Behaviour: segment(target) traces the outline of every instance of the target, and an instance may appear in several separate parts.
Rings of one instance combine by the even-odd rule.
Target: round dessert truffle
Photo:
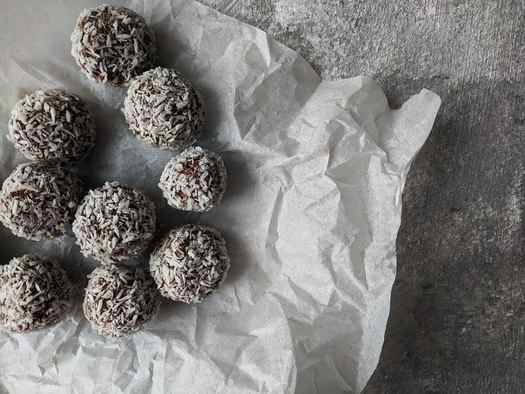
[[[195,142],[200,132],[204,122],[204,110],[200,98],[189,82],[174,70],[159,67],[148,71],[131,81],[124,102],[123,112],[130,129],[138,138],[147,143],[163,149],[168,149],[176,151],[181,151]]]
[[[155,205],[148,197],[138,190],[123,186],[116,182],[107,182],[102,187],[89,191],[88,195],[83,199],[75,215],[75,219],[73,223],[73,231],[77,238],[77,242],[84,256],[92,256],[104,264],[109,264],[124,261],[132,257],[138,256],[145,251],[153,237],[156,227],[156,218]]]
[[[160,292],[164,296],[173,300],[188,303],[198,303],[211,293],[216,290],[224,279],[230,267],[230,262],[225,241],[218,231],[209,227],[198,225],[186,225],[170,231],[150,257],[150,270]]]
[[[142,329],[145,324],[152,319],[158,309],[160,302],[160,298],[154,283],[150,276],[142,270],[116,266],[103,266],[95,269],[90,275],[83,303],[84,316],[101,335],[118,337],[132,333]]]
[[[4,182],[0,194],[0,222],[17,236],[36,241],[55,238],[65,234],[66,228],[73,220],[77,206],[82,197],[82,182],[76,175],[66,170],[62,166],[44,162],[34,162],[19,165]]]
[[[153,67],[156,60],[155,35],[147,25],[143,17],[128,8],[105,5],[101,5],[94,8],[85,10],[80,14],[71,37],[72,47],[71,53],[82,70],[90,79],[96,82],[109,83],[116,86],[124,84],[134,77]]]
[[[91,116],[82,100],[77,96],[59,89],[39,90],[18,101],[11,112],[8,124],[8,138],[23,155],[30,160],[37,161],[55,160],[60,161],[77,161],[83,158],[95,144],[95,127]]]
[[[56,323],[63,318],[72,305],[72,286],[65,272],[57,262],[34,256],[27,255],[12,259],[9,264],[0,267],[0,324],[5,328],[14,332],[24,332],[49,326]]]
[[[176,157],[169,161],[164,169],[160,179],[159,186],[169,205],[181,210],[189,211],[204,212],[209,210],[220,203],[224,194],[226,187],[226,169],[223,161],[220,156],[213,152],[205,150],[199,147],[190,147]]]

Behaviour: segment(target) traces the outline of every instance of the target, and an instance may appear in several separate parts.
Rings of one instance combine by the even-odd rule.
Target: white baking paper
[[[5,138],[9,110],[18,99],[37,88],[63,87],[86,99],[97,120],[99,145],[79,170],[91,187],[113,179],[145,190],[159,204],[160,234],[177,224],[203,222],[223,230],[232,258],[232,272],[220,291],[198,307],[165,302],[158,318],[142,332],[121,340],[99,337],[82,317],[80,310],[55,327],[22,336],[0,331],[0,393],[228,393],[353,393],[362,390],[377,364],[383,342],[396,266],[395,240],[400,222],[402,190],[410,162],[429,134],[440,103],[439,97],[426,89],[409,99],[398,111],[391,111],[380,87],[366,76],[325,83],[297,53],[272,40],[263,31],[221,14],[194,1],[166,0],[121,2],[145,16],[156,32],[162,65],[178,68],[193,82],[205,99],[208,119],[203,145],[223,153],[231,179],[223,205],[204,215],[183,214],[167,207],[156,187],[162,168],[173,154],[140,144],[129,132],[118,109],[124,92],[92,84],[81,74],[70,55],[69,37],[81,9],[97,5],[97,1],[30,1],[4,0],[0,20],[0,180],[4,179],[22,158]],[[60,258],[81,288],[94,262],[81,257],[72,237],[42,244],[18,239],[0,229],[1,263],[24,253],[39,252]]]

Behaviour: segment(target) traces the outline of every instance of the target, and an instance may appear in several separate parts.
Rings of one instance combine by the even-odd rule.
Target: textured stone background
[[[398,276],[393,290],[391,314],[382,355],[378,368],[364,393],[522,393],[525,389],[525,304],[525,268],[522,263],[524,186],[523,182],[525,135],[525,1],[499,0],[202,0],[207,4],[265,30],[278,40],[299,51],[324,78],[331,79],[366,74],[374,77],[381,83],[394,107],[424,87],[439,93],[444,102],[430,138],[418,156],[410,173],[404,195],[403,221],[398,238]]]

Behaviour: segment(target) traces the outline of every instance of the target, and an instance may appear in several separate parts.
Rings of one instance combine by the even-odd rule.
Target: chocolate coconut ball
[[[226,169],[223,161],[220,156],[213,152],[205,150],[199,147],[190,147],[181,154],[169,161],[164,169],[160,179],[159,186],[169,205],[178,209],[188,211],[204,212],[209,210],[220,203],[223,197],[226,187]]]
[[[105,264],[109,264],[124,261],[132,257],[138,256],[145,251],[153,237],[156,227],[156,215],[154,203],[141,192],[135,189],[123,186],[116,182],[106,183],[101,187],[90,191],[81,203],[75,215],[75,219],[73,223],[73,231],[77,238],[77,242],[84,256],[91,256]]]
[[[177,229],[170,231],[150,257],[150,270],[160,292],[164,296],[173,300],[188,303],[198,303],[219,287],[229,270],[230,262],[224,239],[218,231],[209,227],[198,225],[186,225]]]
[[[123,112],[130,129],[140,140],[157,147],[177,151],[181,151],[195,142],[200,132],[204,122],[204,110],[200,98],[189,82],[174,70],[159,67],[148,71],[131,81],[125,98]]]
[[[145,324],[153,318],[157,311],[160,303],[160,299],[154,283],[150,276],[142,270],[115,266],[102,266],[94,270],[89,276],[89,281],[87,286],[83,303],[83,309],[85,317],[98,332],[103,335],[118,337],[132,333],[142,329]]]
[[[122,85],[134,77],[153,67],[156,61],[156,50],[154,34],[147,25],[143,17],[128,8],[105,5],[101,5],[95,8],[85,10],[80,14],[71,37],[72,46],[71,53],[82,70],[90,79],[96,82],[109,83],[116,86]]]
[[[63,318],[72,305],[72,286],[65,272],[57,262],[36,256],[27,255],[12,259],[9,264],[0,267],[0,325],[13,332],[25,332],[53,325]]]
[[[95,143],[95,127],[91,116],[82,100],[77,96],[59,89],[39,90],[18,101],[11,112],[8,127],[8,138],[23,155],[30,160],[37,161],[53,160],[60,161],[77,161],[83,158],[93,147]]]
[[[82,182],[76,175],[68,171],[61,166],[45,162],[33,162],[19,165],[4,182],[0,194],[0,222],[17,236],[36,241],[55,238],[65,234],[67,225],[72,223],[77,206],[82,196]]]

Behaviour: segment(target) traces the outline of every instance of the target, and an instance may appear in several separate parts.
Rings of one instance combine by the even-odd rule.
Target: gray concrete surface
[[[393,290],[391,314],[380,363],[364,393],[520,393],[525,391],[525,268],[523,262],[524,227],[523,222],[524,188],[523,181],[525,136],[525,1],[506,0],[203,0],[221,11],[264,29],[277,39],[300,52],[326,79],[368,74],[381,83],[394,107],[425,86],[440,94],[444,102],[431,136],[414,163],[405,189],[403,221],[398,238],[398,276]]]

